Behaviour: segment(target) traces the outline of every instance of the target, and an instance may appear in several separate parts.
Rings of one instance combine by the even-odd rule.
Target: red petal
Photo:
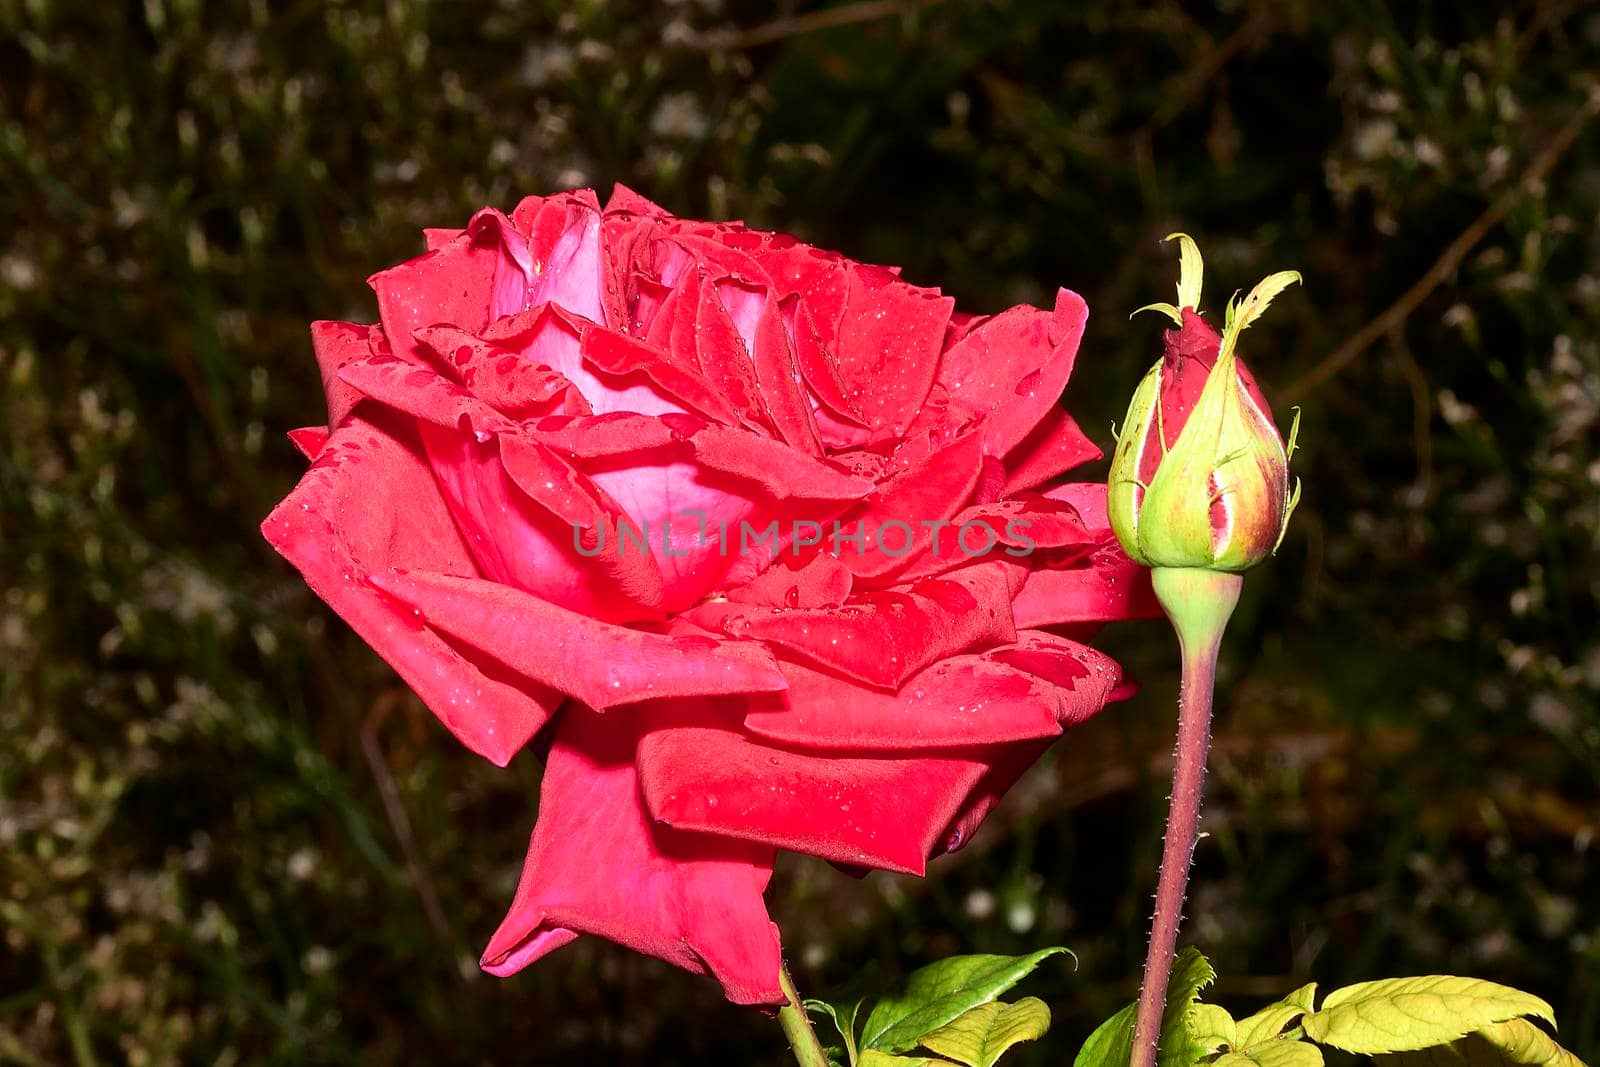
[[[717,287],[702,270],[700,274],[698,302],[694,310],[694,349],[701,368],[743,421],[753,426],[763,423],[766,417],[762,394],[751,357],[718,294]]]
[[[1084,434],[1074,419],[1061,406],[1054,406],[1023,442],[1004,457],[1008,476],[1001,493],[1009,496],[1043,484],[1082,464],[1103,458],[1103,451]]]
[[[529,311],[495,323],[482,333],[486,339],[519,355],[532,363],[550,367],[572,381],[596,413],[623,411],[658,414],[685,410],[659,388],[637,365],[621,367],[619,375],[595,374],[595,366],[585,361],[596,349],[585,352],[585,338],[597,329],[592,322],[571,316],[552,304],[542,304]]]
[[[852,751],[938,749],[1053,737],[1061,732],[1056,687],[1030,674],[980,656],[965,655],[943,660],[913,675],[895,692],[884,692],[793,663],[781,664],[790,686],[785,706],[753,711],[745,717],[746,727],[758,736],[804,749],[834,749]]]
[[[777,982],[782,960],[776,930],[761,898],[771,874],[772,848],[653,825],[641,802],[634,764],[635,732],[626,725],[574,707],[561,724],[543,778],[538,818],[514,903],[484,952],[482,966],[502,978],[514,973],[582,933],[593,934],[696,973],[710,973],[722,984],[729,999],[740,1004],[780,1004],[785,998]]]
[[[948,389],[950,410],[957,418],[983,417],[986,453],[1001,457],[1023,441],[1056,404],[1070,375],[1087,318],[1087,306],[1078,294],[1059,289],[1053,314],[1023,305],[991,318],[962,338],[943,355],[937,380]]]
[[[764,648],[751,642],[715,642],[703,638],[663,636],[604,623],[566,610],[516,589],[481,580],[417,570],[372,574],[372,582],[418,613],[428,624],[484,652],[515,672],[565,693],[596,710],[646,699],[781,691],[787,684]]]
[[[483,339],[453,327],[423,327],[416,335],[419,344],[435,353],[436,364],[447,368],[472,395],[509,418],[518,419],[555,414],[577,415],[590,413],[588,403],[573,383],[562,374],[509,348]]]
[[[328,427],[338,427],[360,399],[359,391],[340,379],[340,372],[345,366],[374,354],[370,340],[374,327],[338,321],[316,321],[310,327],[313,346],[321,374],[328,411]]]
[[[1065,563],[1073,554],[1064,550],[1078,548],[1087,553],[1104,541],[1104,531],[1089,531],[1072,505],[1041,496],[995,501],[966,508],[949,520],[948,526],[932,529],[922,554],[899,576],[902,582],[937,574],[981,560],[1026,560],[1038,554],[1046,555],[1054,562]]]
[[[833,350],[841,379],[849,391],[859,390],[859,410],[878,438],[899,437],[913,420],[935,377],[945,330],[954,302],[932,290],[909,286],[884,269],[857,265],[849,273],[849,287]]]
[[[937,529],[923,524],[948,520],[967,502],[980,476],[982,440],[978,434],[969,434],[935,452],[881,485],[877,496],[844,522],[852,533],[858,527],[863,536],[860,549],[853,545],[840,553],[841,559],[860,578],[877,578],[909,568],[928,553]]]
[[[604,374],[600,382],[616,395],[617,399],[604,405],[600,410],[627,410],[650,415],[685,410],[669,401],[662,402],[655,397],[674,399],[719,422],[735,423],[738,416],[703,374],[675,363],[665,352],[647,343],[595,326],[584,333],[581,350],[583,359]],[[630,376],[635,380],[646,379],[655,387],[649,394],[641,396],[644,391],[627,383]]]
[[[627,211],[642,215],[670,218],[670,214],[647,198],[621,183],[615,183],[611,196],[603,209],[608,213],[618,211]]]
[[[1009,588],[1003,565],[986,562],[938,579],[929,579],[901,589],[861,594],[839,608],[794,610],[725,603],[704,605],[688,613],[692,621],[735,637],[766,641],[844,675],[880,687],[897,688],[911,675],[931,663],[979,644],[1007,643],[1014,639]]]
[[[839,862],[923,874],[928,855],[988,766],[983,760],[955,755],[931,758],[856,758],[840,754],[806,755],[758,742],[727,726],[725,717],[698,705],[674,704],[678,725],[654,730],[639,743],[638,766],[644,800],[655,817],[666,825],[775,846]]]
[[[799,567],[793,560],[780,560],[750,582],[728,592],[728,599],[735,602],[789,608],[837,607],[845,603],[851,593],[852,577],[848,569],[835,558],[819,553]]]
[[[434,251],[448,244],[466,232],[460,228],[443,228],[425,227],[423,231],[424,235],[425,250]]]
[[[474,566],[411,431],[396,417],[381,411],[369,418],[358,414],[336,431],[302,481],[262,524],[266,539],[301,571],[309,585],[388,661],[447,727],[470,748],[503,766],[542,726],[562,700],[558,693],[536,683],[506,684],[500,671],[488,672],[428,626],[414,612],[377,589],[367,577],[394,567],[419,567],[471,574]]]
[[[314,460],[326,444],[330,436],[329,430],[324,426],[311,426],[288,431],[287,435],[296,448],[307,460]]]
[[[819,456],[822,450],[812,418],[810,404],[804,392],[792,345],[778,305],[769,291],[764,291],[760,312],[751,335],[746,337],[767,411],[781,438],[796,449]]]
[[[516,431],[516,424],[465,389],[427,366],[420,366],[392,356],[380,355],[348,364],[339,373],[343,382],[373,400],[424,421],[459,432],[490,434]]]
[[[478,213],[460,237],[419,257],[372,276],[369,281],[377,295],[383,328],[397,356],[420,361],[413,334],[422,327],[444,322],[478,334],[489,322],[529,307],[531,254],[526,240],[501,213],[486,208]]]

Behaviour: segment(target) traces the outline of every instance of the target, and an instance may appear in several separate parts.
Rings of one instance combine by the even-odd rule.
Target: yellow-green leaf
[[[1224,1047],[1236,1046],[1236,1024],[1230,1014],[1221,1006],[1208,1004],[1195,1004],[1191,1010],[1190,1019],[1190,1028],[1193,1040],[1208,1053]]]
[[[1427,976],[1365,982],[1339,989],[1328,995],[1320,1010],[1306,1015],[1301,1023],[1310,1039],[1358,1054],[1410,1051],[1445,1044],[1492,1024],[1530,1014],[1554,1024],[1552,1008],[1542,999],[1509,987],[1475,979],[1447,976]]]
[[[1564,1048],[1537,1027],[1523,1019],[1513,1019],[1483,1028],[1454,1042],[1422,1050],[1374,1056],[1374,1061],[1382,1067],[1586,1067],[1578,1057]]]
[[[1310,983],[1296,990],[1281,1000],[1262,1009],[1237,1023],[1237,1037],[1236,1048],[1247,1049],[1256,1043],[1277,1037],[1289,1024],[1302,1015],[1312,1010],[1316,987],[1316,983]]]
[[[869,1049],[863,1053],[858,1067],[950,1067],[950,1061],[932,1057],[895,1055],[876,1050]]]
[[[924,1036],[920,1043],[927,1049],[969,1067],[991,1067],[1005,1052],[1018,1043],[1039,1038],[1049,1029],[1051,1018],[1047,1005],[1038,998],[1028,997],[1013,1003],[990,1002],[972,1009],[945,1026]]]
[[[1210,1067],[1323,1067],[1324,1057],[1319,1049],[1308,1043],[1296,1040],[1273,1039],[1260,1043],[1245,1052],[1230,1052],[1216,1059]]]

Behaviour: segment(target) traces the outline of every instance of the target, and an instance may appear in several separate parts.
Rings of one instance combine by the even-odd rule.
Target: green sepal
[[[1180,261],[1180,279],[1178,283],[1178,307],[1198,310],[1202,291],[1203,273],[1203,259],[1195,242],[1186,233],[1174,232],[1163,238],[1168,242],[1175,240],[1179,241]],[[1181,314],[1176,317],[1180,327],[1182,323]]]
[[[1219,357],[1231,354],[1241,333],[1257,320],[1275,298],[1291,285],[1304,281],[1298,271],[1278,271],[1261,281],[1241,299],[1237,298],[1230,300],[1227,310]]]
[[[1151,565],[1139,547],[1138,525],[1145,485],[1138,478],[1145,451],[1151,442],[1150,425],[1158,406],[1162,363],[1159,359],[1142,379],[1131,400],[1124,419],[1108,475],[1107,509],[1109,522],[1125,553],[1133,560],[1147,566]]]
[[[1183,321],[1180,309],[1169,303],[1159,302],[1142,306],[1130,314],[1130,319],[1137,314],[1147,311],[1156,311],[1165,315],[1170,319],[1181,329]]]

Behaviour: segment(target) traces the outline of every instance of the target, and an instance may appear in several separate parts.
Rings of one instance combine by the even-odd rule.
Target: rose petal
[[[314,460],[326,444],[330,436],[329,430],[324,426],[310,426],[288,431],[287,435],[293,445],[307,460]]]
[[[833,749],[855,753],[939,749],[1052,737],[1060,733],[1057,688],[1026,672],[978,656],[964,655],[941,660],[912,676],[895,692],[885,692],[794,663],[781,665],[790,687],[783,707],[760,705],[745,717],[745,724],[755,735],[803,749]]]
[[[471,574],[475,569],[412,433],[398,417],[381,410],[368,417],[357,413],[334,433],[303,480],[261,525],[265,538],[302,572],[309,586],[382,655],[440,719],[466,746],[502,766],[540,729],[561,703],[560,694],[538,683],[507,684],[501,672],[487,669],[426,625],[413,611],[386,595],[367,579],[392,567],[423,567]]]
[[[852,577],[850,572],[839,560],[819,552],[803,564],[791,559],[780,560],[750,582],[728,592],[728,599],[735,602],[789,608],[837,607],[845,603],[851,593]]]
[[[984,761],[955,754],[918,758],[860,758],[837,753],[810,755],[759,742],[727,724],[727,717],[701,704],[676,703],[670,713],[677,724],[652,730],[640,743],[637,762],[643,796],[652,815],[669,826],[769,845],[840,862],[922,875],[930,851],[988,768]]]
[[[878,439],[902,435],[926,396],[940,364],[939,354],[954,301],[932,290],[909,286],[884,269],[858,265],[849,272],[847,295],[832,349],[840,377],[848,392],[859,390],[859,411]]]
[[[880,687],[897,688],[911,675],[936,660],[965,651],[976,644],[1007,643],[1014,639],[1009,587],[1003,566],[986,562],[938,579],[930,579],[899,589],[860,594],[841,607],[793,610],[726,603],[704,604],[687,614],[696,624],[736,637],[766,641],[846,676]]]
[[[561,373],[524,356],[511,349],[452,327],[438,326],[417,330],[416,338],[422,348],[434,353],[436,365],[446,367],[470,394],[508,418],[519,419],[555,414],[577,415],[590,413],[589,405],[575,385]]]
[[[1059,405],[1050,409],[1028,437],[1004,457],[1007,477],[1001,493],[1008,496],[1039,486],[1080,465],[1103,458],[1103,451],[1086,436],[1073,418]]]
[[[413,333],[423,327],[444,322],[477,334],[491,321],[529,307],[529,288],[533,262],[527,241],[501,213],[487,208],[477,213],[462,236],[421,256],[372,276],[368,281],[376,293],[384,331],[398,356],[420,362]]]
[[[586,359],[584,339],[597,328],[589,321],[575,317],[553,304],[541,304],[522,314],[511,316],[490,326],[483,333],[484,338],[537,365],[546,366],[563,375],[576,386],[595,413],[626,411],[653,414],[684,411],[637,365],[620,367],[618,375],[596,374],[597,366]]]
[[[366,359],[374,354],[371,339],[374,327],[338,321],[316,321],[310,327],[313,346],[320,371],[327,404],[329,428],[338,427],[362,396],[358,390],[341,379],[340,370],[354,362]]]
[[[983,419],[986,454],[1002,456],[1025,440],[1056,404],[1069,378],[1087,319],[1087,306],[1078,294],[1059,289],[1053,314],[1028,306],[1015,307],[989,319],[971,331],[944,353],[939,366],[938,382],[948,391],[949,413],[945,417],[961,423],[973,418]]]
[[[863,535],[859,548],[854,545],[840,553],[841,558],[859,578],[881,578],[912,566],[929,552],[937,529],[926,524],[947,521],[965,505],[978,481],[981,465],[982,438],[970,433],[935,452],[882,484],[877,495],[864,507],[844,520],[850,529]]]
[[[645,699],[781,691],[787,684],[767,651],[756,643],[667,637],[602,622],[571,612],[521,591],[492,582],[420,570],[396,571],[372,575],[372,582],[410,608],[429,625],[477,649],[525,677],[569,695],[596,710]]]
[[[777,933],[761,898],[771,875],[772,848],[653,824],[642,805],[633,761],[636,729],[576,707],[562,721],[545,770],[537,821],[514,902],[483,953],[483,969],[505,978],[583,933],[596,935],[696,973],[710,973],[722,984],[729,999],[739,1004],[778,1004],[786,999],[778,984],[781,961]]]

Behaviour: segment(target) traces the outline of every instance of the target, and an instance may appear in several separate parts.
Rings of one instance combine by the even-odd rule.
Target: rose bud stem
[[[1135,1025],[1130,1067],[1154,1067],[1167,990],[1195,844],[1206,769],[1216,665],[1222,635],[1237,602],[1243,575],[1205,569],[1157,567],[1152,572],[1154,591],[1178,635],[1182,658],[1179,719],[1173,783],[1150,937]]]
[[[827,1055],[817,1036],[787,968],[783,966],[780,970],[779,977],[780,987],[789,1001],[778,1011],[778,1021],[789,1042],[796,1061],[802,1067],[830,1067]]]

